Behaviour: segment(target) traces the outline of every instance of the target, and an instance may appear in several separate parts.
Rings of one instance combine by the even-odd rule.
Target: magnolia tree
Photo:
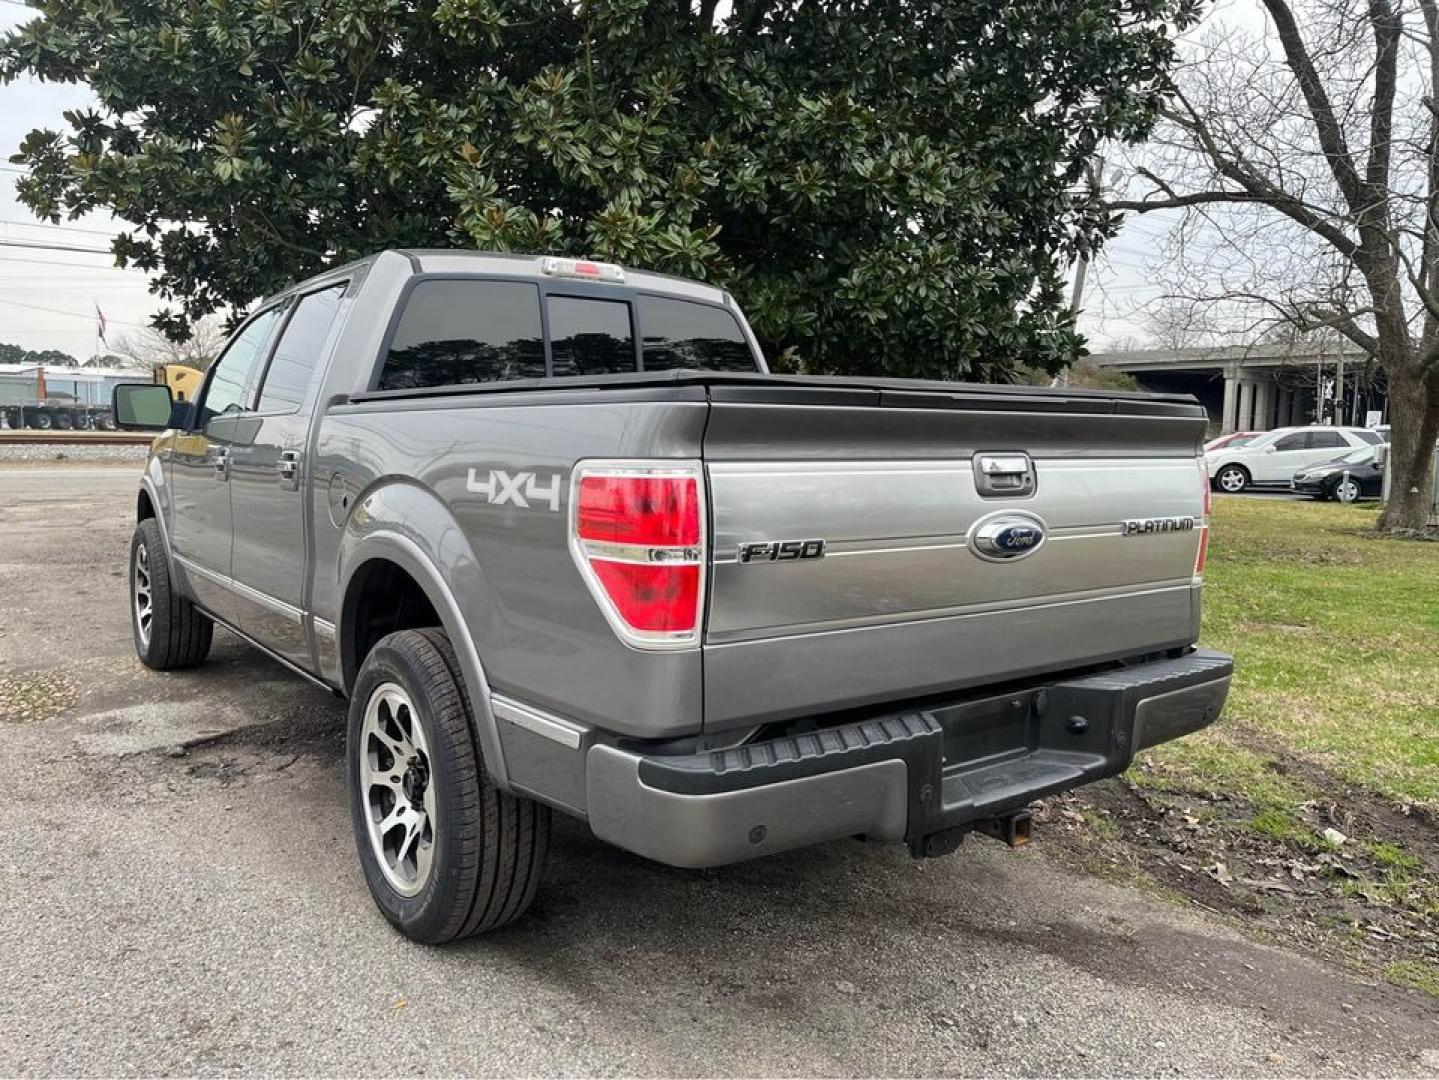
[[[1080,347],[1060,292],[1066,264],[1104,238],[1106,216],[1075,197],[1086,160],[1101,142],[1142,138],[1156,116],[1175,31],[1195,18],[1193,0],[1064,0],[997,4],[987,0],[663,0],[308,0],[99,2],[42,0],[39,16],[0,44],[0,76],[87,82],[99,105],[68,115],[67,131],[32,131],[13,160],[30,168],[18,187],[24,203],[49,220],[103,208],[132,226],[114,245],[119,261],[153,272],[156,290],[173,303],[159,325],[177,332],[210,311],[239,307],[295,278],[388,246],[444,246],[587,255],[723,283],[743,302],[770,357],[799,354],[809,370],[1006,379],[1020,363],[1053,371]]]
[[[1426,527],[1433,455],[1439,431],[1439,111],[1434,96],[1439,77],[1439,0],[1261,0],[1264,20],[1253,26],[1216,22],[1175,74],[1176,87],[1153,138],[1137,159],[1135,190],[1111,208],[1138,212],[1182,208],[1202,229],[1181,228],[1170,252],[1171,294],[1209,322],[1272,332],[1275,323],[1302,335],[1338,334],[1384,369],[1393,431],[1391,496],[1380,518],[1380,528],[1407,531]]]

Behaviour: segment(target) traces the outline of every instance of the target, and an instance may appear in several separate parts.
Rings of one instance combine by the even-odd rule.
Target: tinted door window
[[[1302,450],[1306,447],[1308,440],[1308,433],[1301,432],[1286,436],[1277,441],[1274,445],[1276,451]]]
[[[378,386],[383,391],[544,377],[545,371],[538,288],[532,284],[514,282],[433,280],[419,283],[410,295],[386,355]]]
[[[1315,449],[1347,448],[1349,444],[1341,433],[1333,431],[1315,431],[1310,433],[1310,448]]]
[[[637,366],[629,304],[622,302],[563,296],[551,296],[548,301],[549,326],[554,376],[634,372]]]
[[[1361,441],[1372,446],[1381,444],[1383,440],[1381,436],[1374,432],[1365,430],[1348,433],[1352,436],[1356,437]]]
[[[638,313],[643,335],[644,368],[649,371],[683,368],[713,371],[757,371],[756,362],[738,322],[730,312],[702,304],[666,298],[643,296],[638,299]]]
[[[249,322],[231,342],[214,366],[200,411],[201,426],[223,413],[242,410],[245,406],[245,392],[252,373],[263,352],[282,309],[277,307],[259,314]]]
[[[280,337],[264,377],[257,408],[261,412],[293,412],[302,404],[317,367],[322,349],[338,311],[339,302],[346,286],[342,284],[301,297]]]

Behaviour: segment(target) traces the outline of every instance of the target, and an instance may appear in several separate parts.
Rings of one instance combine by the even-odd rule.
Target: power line
[[[79,313],[37,305],[28,304],[17,301],[0,298],[0,304],[67,317],[95,321],[97,316],[93,314]],[[122,320],[106,320],[117,324],[141,329],[145,328],[144,324],[138,324]]]
[[[147,272],[134,267],[106,266],[98,266],[74,263],[57,260],[50,260],[0,253],[0,266],[10,263],[22,263],[30,265],[39,265],[61,267],[87,273],[117,272],[142,274]]]
[[[112,252],[102,249],[91,248],[36,242],[5,240],[0,240],[0,247],[12,247],[72,252],[110,256]]]
[[[113,239],[117,234],[113,232],[108,232],[63,225],[54,224],[46,222],[28,222],[11,219],[0,219],[0,224],[25,228],[42,228],[67,232],[100,236]]]

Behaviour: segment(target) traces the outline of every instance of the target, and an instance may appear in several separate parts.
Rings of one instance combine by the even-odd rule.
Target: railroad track
[[[0,429],[0,445],[94,445],[99,446],[112,445],[147,444],[152,441],[154,435],[141,432],[67,431],[49,430],[45,431]]]

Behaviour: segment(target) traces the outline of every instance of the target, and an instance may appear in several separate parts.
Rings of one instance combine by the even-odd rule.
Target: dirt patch
[[[52,719],[74,706],[78,696],[78,685],[72,677],[60,671],[40,671],[0,677],[0,723],[25,724]]]
[[[1297,947],[1373,977],[1433,992],[1415,972],[1432,972],[1439,987],[1439,829],[1424,809],[1389,802],[1343,782],[1312,763],[1281,753],[1268,766],[1316,796],[1284,813],[1226,792],[1181,788],[1150,782],[1148,762],[1139,762],[1130,773],[1045,802],[1038,816],[1040,842],[1060,859],[1094,873],[1144,882],[1174,899],[1232,917],[1247,931],[1271,942]]]

